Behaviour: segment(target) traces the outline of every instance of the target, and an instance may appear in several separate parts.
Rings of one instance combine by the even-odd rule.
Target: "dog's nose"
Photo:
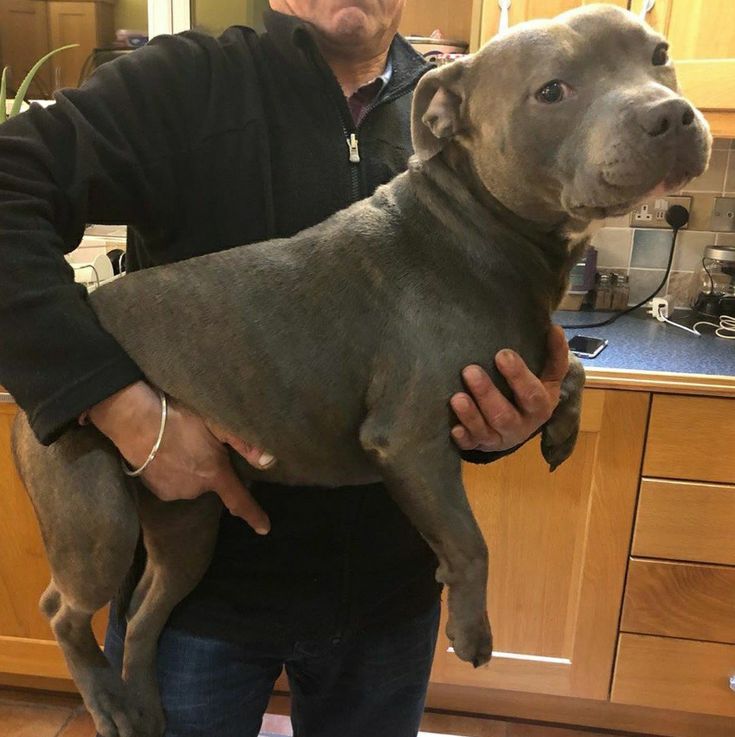
[[[650,105],[640,114],[640,123],[644,130],[652,137],[662,136],[689,126],[694,120],[694,111],[685,99],[678,98],[659,101]]]

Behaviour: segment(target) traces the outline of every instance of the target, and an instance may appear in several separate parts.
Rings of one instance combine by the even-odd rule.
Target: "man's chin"
[[[370,28],[370,20],[364,10],[354,6],[352,6],[338,11],[332,21],[329,35],[330,39],[333,43],[346,42],[358,42],[365,39],[369,36]]]

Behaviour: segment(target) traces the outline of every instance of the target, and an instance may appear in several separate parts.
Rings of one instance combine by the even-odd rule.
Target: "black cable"
[[[569,329],[601,327],[609,325],[613,323],[621,317],[643,306],[649,301],[655,297],[664,286],[670,274],[675,248],[677,237],[680,229],[688,222],[689,216],[689,212],[685,207],[678,205],[673,205],[667,211],[665,217],[667,223],[673,228],[673,234],[668,261],[664,276],[661,282],[655,290],[642,301],[621,311],[613,313],[610,317],[600,322],[581,324],[560,324],[562,328]]]

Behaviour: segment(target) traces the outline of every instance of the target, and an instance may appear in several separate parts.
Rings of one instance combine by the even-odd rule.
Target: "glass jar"
[[[594,310],[610,310],[612,302],[612,285],[611,274],[604,272],[598,272],[597,276],[595,293],[594,298]]]
[[[735,295],[735,246],[706,246],[699,269],[694,272],[690,285],[689,296],[689,305],[700,314],[716,316],[720,314],[720,302],[723,297]]]

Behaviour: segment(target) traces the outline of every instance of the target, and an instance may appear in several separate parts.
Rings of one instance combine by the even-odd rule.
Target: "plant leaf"
[[[21,106],[30,85],[39,69],[46,61],[59,52],[71,48],[79,47],[79,44],[70,44],[51,51],[36,62],[24,79],[18,90],[10,113],[10,117],[17,115],[20,111]]]
[[[6,102],[7,76],[8,67],[7,66],[3,68],[2,77],[0,83],[0,123],[4,122],[7,118]]]

